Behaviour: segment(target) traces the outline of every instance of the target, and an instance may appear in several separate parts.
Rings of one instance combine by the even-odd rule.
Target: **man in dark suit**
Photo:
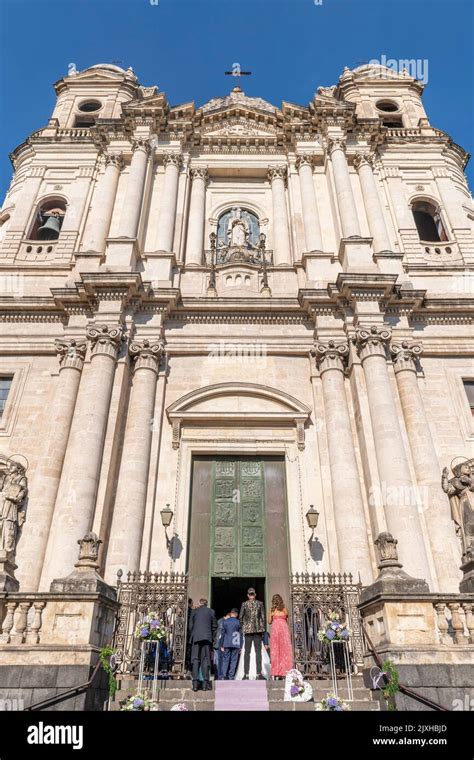
[[[211,690],[210,673],[211,655],[211,651],[217,630],[217,622],[214,610],[207,608],[207,599],[200,599],[198,608],[194,610],[191,617],[190,634],[190,638],[192,646],[191,654],[192,666],[192,685],[193,691],[198,691],[199,671],[201,669],[204,683],[203,690]]]
[[[240,651],[242,647],[242,636],[240,624],[238,617],[238,609],[233,608],[228,616],[225,617],[219,642],[221,652],[222,666],[222,678],[225,680],[233,680],[236,672]]]
[[[250,656],[252,644],[255,646],[257,678],[259,680],[266,680],[261,672],[262,660],[262,638],[265,631],[265,619],[263,603],[256,599],[256,593],[254,588],[249,588],[247,593],[248,599],[242,603],[239,618],[240,616],[241,629],[245,636],[244,661],[244,673],[243,680],[248,680],[250,665]]]

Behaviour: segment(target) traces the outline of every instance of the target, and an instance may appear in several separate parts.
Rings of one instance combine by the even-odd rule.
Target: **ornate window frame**
[[[172,447],[177,450],[180,446],[182,426],[187,423],[198,423],[215,427],[234,425],[235,426],[246,426],[251,422],[265,428],[274,425],[289,427],[294,427],[297,446],[300,451],[305,449],[305,425],[310,416],[310,408],[287,393],[267,386],[250,383],[236,383],[231,382],[217,384],[198,389],[189,393],[172,403],[165,411],[172,426]],[[193,411],[193,407],[200,402],[220,396],[230,396],[234,394],[258,397],[281,404],[287,410],[277,411],[222,412]]]
[[[12,435],[14,427],[20,408],[20,403],[23,393],[30,365],[23,362],[18,362],[4,357],[0,357],[0,375],[7,375],[12,376],[12,383],[3,414],[0,419],[0,437],[8,437]]]

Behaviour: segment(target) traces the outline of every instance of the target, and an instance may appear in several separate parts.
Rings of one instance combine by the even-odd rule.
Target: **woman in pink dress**
[[[272,599],[272,604],[268,621],[271,626],[270,649],[271,674],[274,679],[283,679],[286,675],[288,671],[294,667],[292,645],[288,625],[288,612],[285,606],[282,598],[279,594],[275,594]]]

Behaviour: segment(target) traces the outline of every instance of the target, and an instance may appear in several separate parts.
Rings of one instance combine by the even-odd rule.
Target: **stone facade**
[[[371,65],[345,71],[334,88],[320,88],[307,107],[285,102],[279,108],[236,89],[198,108],[193,102],[173,106],[158,88],[141,86],[132,70],[104,64],[64,77],[55,84],[57,100],[50,120],[12,152],[14,175],[0,215],[0,259],[4,291],[0,300],[0,373],[14,378],[0,424],[0,453],[9,458],[21,453],[28,463],[28,503],[14,558],[21,592],[44,593],[73,570],[78,542],[89,530],[100,536],[99,573],[113,586],[118,569],[185,572],[188,564],[192,458],[197,455],[285,456],[290,572],[350,572],[369,585],[378,575],[373,540],[386,530],[395,536],[405,572],[426,581],[431,593],[458,593],[462,549],[440,474],[457,457],[474,457],[474,422],[463,382],[474,378],[474,213],[464,173],[467,155],[448,135],[431,125],[421,100],[423,86],[408,75]],[[38,212],[62,208],[58,239],[38,234]],[[421,239],[412,210],[431,208],[440,239]],[[170,530],[183,549],[171,556],[159,514],[167,502],[174,513]],[[305,515],[311,502],[321,514],[316,532],[321,551],[313,553]],[[220,219],[233,208],[244,210],[245,222],[231,239]]]

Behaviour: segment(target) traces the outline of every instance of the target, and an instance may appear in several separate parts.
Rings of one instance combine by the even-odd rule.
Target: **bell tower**
[[[62,128],[89,127],[93,125],[96,119],[108,119],[121,117],[121,105],[139,96],[139,87],[137,78],[131,68],[125,70],[113,64],[99,64],[78,72],[74,64],[70,64],[68,75],[56,82],[54,86],[57,96],[57,102],[51,118],[58,120],[58,126]]]

